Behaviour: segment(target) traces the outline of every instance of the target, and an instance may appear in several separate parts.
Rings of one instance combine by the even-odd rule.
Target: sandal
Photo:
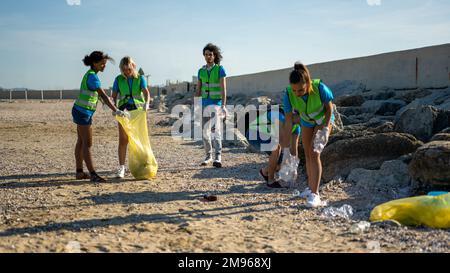
[[[267,186],[271,188],[283,188],[283,186],[277,181],[276,181],[272,183],[271,184],[267,183]]]
[[[76,178],[77,180],[81,180],[90,179],[90,175],[86,174],[88,173],[82,172],[77,172],[76,174]]]
[[[95,175],[91,177],[90,181],[96,183],[102,183],[107,181],[103,178],[97,175]]]
[[[270,181],[269,180],[269,177],[265,175],[264,176],[263,169],[262,167],[259,172],[262,177],[263,177],[266,182]]]

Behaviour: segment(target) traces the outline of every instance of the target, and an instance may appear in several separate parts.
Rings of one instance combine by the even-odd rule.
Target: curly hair
[[[114,63],[114,59],[112,58],[108,55],[100,51],[95,51],[90,54],[91,55],[86,55],[83,60],[83,62],[86,66],[90,66],[92,67],[94,63],[97,63],[104,60],[108,60]]]
[[[215,56],[214,63],[219,64],[220,64],[223,58],[221,51],[221,49],[217,46],[211,43],[209,43],[204,47],[203,51],[203,55],[205,55],[205,52],[208,51],[213,52],[214,56]]]

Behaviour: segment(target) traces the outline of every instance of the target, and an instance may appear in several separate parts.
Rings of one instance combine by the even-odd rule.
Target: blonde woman
[[[115,103],[121,111],[127,110],[132,111],[138,109],[142,109],[146,111],[149,109],[150,94],[144,76],[138,74],[135,63],[132,58],[127,56],[121,60],[120,65],[121,74],[116,77],[113,87],[113,98]],[[120,124],[118,124],[119,132],[119,145],[118,149],[119,165],[117,173],[117,178],[124,178],[125,174],[125,162],[128,143],[128,137]]]

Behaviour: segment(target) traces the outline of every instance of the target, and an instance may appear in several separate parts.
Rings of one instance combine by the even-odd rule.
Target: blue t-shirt
[[[319,92],[321,100],[324,104],[328,103],[334,99],[333,93],[332,93],[331,89],[321,82],[319,86]],[[286,91],[283,100],[284,109],[285,113],[292,113],[292,106],[290,102],[288,93]],[[301,121],[301,125],[305,127],[312,128],[316,125],[314,125],[309,123],[302,120]],[[308,95],[304,95],[306,96],[302,96],[302,98],[306,103],[308,99]],[[331,118],[331,121],[334,121],[334,113]]]
[[[147,83],[145,77],[142,75],[138,76],[140,77],[141,82],[140,86],[141,90],[147,88]],[[113,85],[113,91],[114,93],[118,93],[119,92],[119,88],[117,78],[116,78]],[[128,90],[132,90],[132,88],[133,78],[128,78],[128,84],[130,89]]]
[[[268,114],[268,119],[272,121],[270,122],[274,122],[278,119],[283,125],[285,122],[285,116],[282,112],[278,111],[270,111],[270,114]],[[300,135],[301,131],[300,125],[299,127],[298,125],[300,124],[294,124],[293,127],[293,134],[298,135]]]
[[[202,99],[202,106],[205,107],[211,105],[223,106],[222,105],[222,100],[220,99],[212,99],[208,98],[206,99]],[[226,76],[226,72],[222,65],[219,68],[219,78],[225,78]],[[201,69],[199,69],[198,74],[198,78],[200,81],[200,73]],[[208,75],[210,72],[210,70],[208,70]],[[206,66],[202,67],[205,68]]]
[[[100,87],[101,89],[101,83],[99,78],[97,74],[89,74],[87,80],[87,85],[89,90],[92,91],[97,91]],[[93,115],[94,111],[86,109],[77,105],[74,105],[75,108],[82,113],[88,115]]]

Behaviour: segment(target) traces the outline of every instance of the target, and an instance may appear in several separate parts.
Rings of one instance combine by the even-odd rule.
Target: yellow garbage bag
[[[380,205],[373,209],[370,219],[372,222],[388,220],[395,220],[404,225],[416,226],[423,225],[434,228],[440,228],[445,229],[450,228],[450,194],[444,194],[446,195],[434,196],[421,196],[396,200]]]
[[[145,111],[138,109],[139,110],[130,111],[130,118],[116,116],[116,120],[121,124],[128,136],[129,143],[128,146],[128,158],[129,168],[134,178],[144,180],[156,177],[158,166],[157,162],[152,150],[148,136],[147,115]]]

